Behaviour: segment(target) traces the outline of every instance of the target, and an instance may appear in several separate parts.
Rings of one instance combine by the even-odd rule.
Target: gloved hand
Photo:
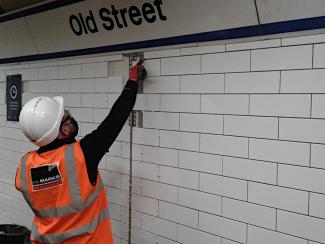
[[[130,73],[129,80],[138,81],[143,81],[146,77],[147,73],[145,69],[142,65],[143,61],[142,60],[136,64],[131,70]]]

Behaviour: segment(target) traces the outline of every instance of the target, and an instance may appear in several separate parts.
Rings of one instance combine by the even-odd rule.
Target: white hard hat
[[[19,119],[20,125],[26,137],[32,142],[36,145],[40,147],[44,146],[50,143],[56,139],[59,134],[60,125],[64,114],[64,108],[63,97],[55,97],[51,98],[42,96],[44,97],[36,97],[27,102],[23,107],[21,111]]]

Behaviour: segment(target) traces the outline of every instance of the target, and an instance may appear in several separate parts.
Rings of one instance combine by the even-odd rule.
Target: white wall
[[[325,113],[323,109],[325,102],[325,35],[310,36],[231,44],[195,44],[191,47],[145,52],[146,64],[149,74],[144,87],[144,94],[138,96],[136,109],[144,111],[144,128],[136,128],[134,134],[134,153],[133,242],[140,244],[154,243],[167,244],[183,243],[190,244],[204,243],[223,244],[243,243],[248,244],[308,244],[325,243],[325,170]],[[22,135],[17,124],[5,122],[5,74],[22,73],[24,82],[24,101],[36,95],[64,95],[66,103],[81,125],[80,137],[84,135],[97,126],[107,113],[120,92],[127,76],[128,62],[119,55],[104,57],[33,63],[2,67],[0,73],[0,195],[0,223],[12,222],[29,225],[31,220],[31,212],[13,186],[16,165],[22,153],[32,148]],[[113,229],[117,244],[127,244],[128,196],[128,175],[129,128],[126,126],[100,165],[110,202]]]

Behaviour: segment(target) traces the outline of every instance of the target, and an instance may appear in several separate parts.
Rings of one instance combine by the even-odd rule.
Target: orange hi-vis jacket
[[[93,186],[89,181],[84,156],[79,141],[75,143],[63,146],[57,149],[46,152],[39,155],[36,151],[32,151],[24,156],[18,167],[16,177],[16,188],[21,191],[25,199],[35,214],[31,231],[31,241],[35,244],[44,243],[85,244],[113,244],[113,240],[109,217],[109,211],[104,188],[99,172],[98,174],[96,185]]]

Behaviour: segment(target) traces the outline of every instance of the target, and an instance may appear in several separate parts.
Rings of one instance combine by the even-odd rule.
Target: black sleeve
[[[81,139],[80,144],[85,157],[88,174],[89,179],[92,184],[96,184],[98,166],[102,157],[103,157],[115,140],[122,129],[127,119],[135,104],[137,94],[138,84],[137,82],[129,80],[125,86],[121,94],[114,104],[110,112],[103,122],[99,125],[97,129],[92,132]]]

